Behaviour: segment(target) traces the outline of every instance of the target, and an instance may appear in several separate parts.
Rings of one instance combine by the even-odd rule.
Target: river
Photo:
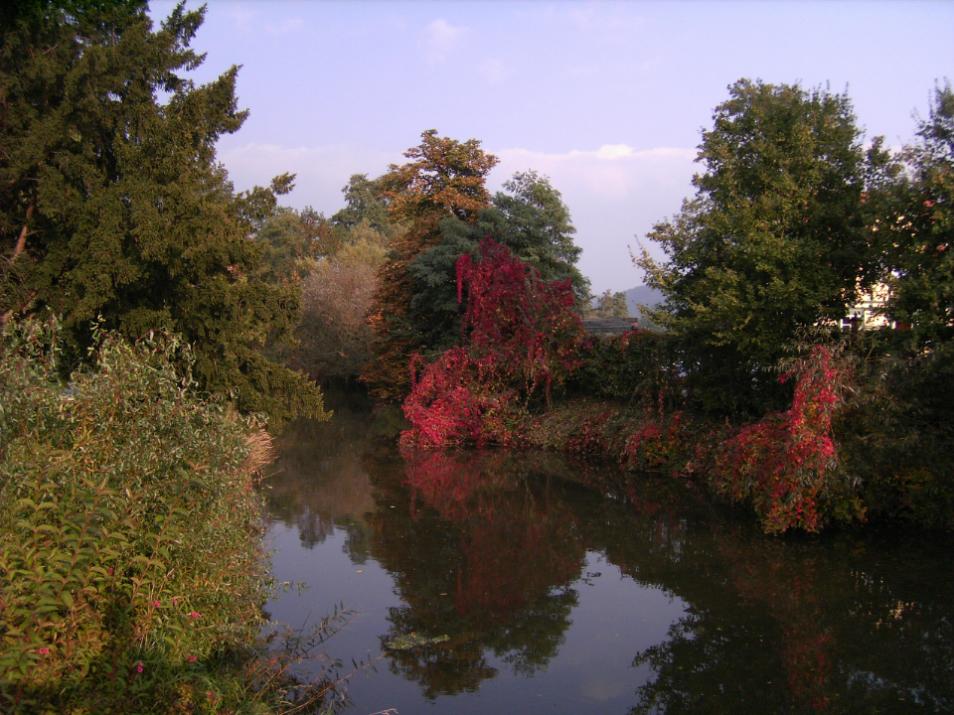
[[[394,438],[395,421],[360,407],[338,411],[333,422],[293,424],[278,441],[279,455],[266,484],[274,578],[303,586],[283,589],[266,605],[272,619],[304,631],[342,603],[349,618],[322,649],[352,670],[351,659],[366,662],[347,680],[351,713],[436,713],[839,712],[954,712],[954,562],[951,537],[888,531],[779,538],[764,536],[746,514],[720,508],[685,482],[644,478],[625,488],[615,468],[570,461],[553,454],[494,451],[401,453]],[[317,659],[300,674],[323,667]]]

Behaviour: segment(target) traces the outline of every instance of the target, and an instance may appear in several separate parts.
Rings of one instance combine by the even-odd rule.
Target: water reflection
[[[404,456],[404,482],[380,483],[378,495],[390,508],[378,509],[372,522],[374,554],[395,576],[404,603],[390,611],[391,631],[381,639],[383,643],[408,633],[447,634],[450,640],[438,646],[393,654],[391,667],[421,684],[427,697],[477,689],[481,681],[497,675],[486,659],[489,652],[501,658],[519,674],[528,675],[541,668],[556,654],[578,594],[570,587],[581,571],[585,549],[574,515],[563,500],[554,497],[547,481],[533,482],[508,470],[504,453],[453,454],[408,451]]]
[[[383,653],[387,672],[354,682],[355,699],[369,711],[399,701],[408,713],[427,699],[449,712],[500,710],[578,712],[864,711],[954,711],[954,586],[949,541],[927,543],[892,535],[793,540],[766,539],[746,520],[713,507],[687,483],[649,481],[621,491],[615,472],[572,463],[547,454],[397,452],[392,439],[376,434],[380,419],[340,411],[332,425],[298,425],[284,436],[268,500],[276,523],[296,530],[303,551],[285,562],[320,582],[332,534],[343,534],[342,547],[352,564],[380,569],[381,609],[353,634],[363,649]],[[330,603],[367,596],[343,585],[322,584]],[[276,617],[292,606],[271,604]]]

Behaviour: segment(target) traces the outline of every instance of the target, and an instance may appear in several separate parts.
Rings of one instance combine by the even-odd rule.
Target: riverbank
[[[871,394],[871,378],[859,389],[856,368],[852,368],[848,358],[818,344],[779,378],[792,386],[789,406],[747,422],[720,420],[682,409],[665,398],[665,388],[656,388],[656,400],[638,399],[627,402],[600,397],[569,397],[531,411],[524,402],[467,376],[428,392],[419,389],[403,408],[412,427],[401,435],[403,444],[427,448],[463,446],[547,449],[614,462],[623,467],[634,481],[648,473],[696,481],[716,499],[745,507],[754,513],[765,533],[777,534],[793,531],[816,533],[834,525],[860,525],[871,521],[902,520],[927,529],[954,527],[954,507],[942,462],[930,463],[936,446],[929,439],[920,451],[928,466],[902,457],[911,451],[909,436],[886,434],[892,422],[891,401]],[[604,384],[643,382],[654,364],[644,360],[627,369],[627,362],[617,360],[617,371],[629,369],[633,375],[599,375]]]
[[[173,338],[159,337],[132,346],[114,334],[104,335],[87,368],[74,372],[65,384],[57,372],[56,326],[28,322],[4,331],[0,369],[0,681],[0,710],[7,712],[82,712],[201,713],[281,711],[280,704],[315,696],[321,687],[300,687],[287,676],[289,656],[270,652],[259,636],[266,619],[262,607],[271,592],[267,555],[262,545],[263,499],[257,487],[263,467],[272,459],[271,439],[257,420],[240,416],[224,402],[200,399],[190,388],[191,380],[176,367],[185,348]]]

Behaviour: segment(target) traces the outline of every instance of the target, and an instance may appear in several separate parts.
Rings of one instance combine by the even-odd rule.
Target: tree
[[[309,207],[301,211],[285,207],[276,207],[255,231],[254,239],[262,248],[264,269],[267,280],[298,282],[311,272],[320,258],[337,249],[338,240],[332,236],[333,230],[328,220],[320,213]]]
[[[354,229],[360,222],[366,222],[372,229],[382,233],[389,233],[392,226],[387,204],[383,195],[380,181],[369,180],[365,174],[354,174],[350,178],[348,183],[342,189],[345,200],[345,207],[337,212],[331,219],[333,224],[347,230]]]
[[[591,298],[592,307],[587,312],[587,317],[594,318],[626,318],[630,317],[625,293],[606,290],[600,296]]]
[[[497,162],[497,158],[481,150],[479,141],[473,139],[463,142],[438,136],[436,130],[427,130],[421,136],[421,143],[404,153],[409,162],[401,165],[391,165],[388,172],[377,181],[386,200],[392,222],[403,225],[403,230],[391,244],[389,258],[380,271],[370,318],[375,336],[373,362],[364,375],[377,397],[396,400],[404,395],[409,383],[408,362],[412,353],[428,348],[422,327],[410,318],[409,312],[415,288],[408,268],[421,253],[440,241],[439,225],[445,218],[454,218],[465,223],[475,222],[479,211],[489,205],[490,197],[484,184],[486,175]]]
[[[569,278],[580,302],[589,295],[589,283],[575,267],[582,251],[574,242],[575,229],[568,208],[563,201],[561,193],[552,186],[549,179],[532,171],[518,172],[504,184],[504,191],[495,193],[492,208],[499,213],[499,218],[490,211],[483,219],[497,240],[507,246],[525,262],[536,269],[545,280],[558,280]]]
[[[312,383],[262,356],[265,343],[289,335],[298,317],[299,286],[266,280],[262,244],[251,239],[293,180],[291,175],[276,177],[271,186],[236,195],[214,153],[219,136],[238,131],[248,113],[236,108],[235,66],[207,85],[197,86],[182,74],[198,67],[204,58],[188,47],[202,22],[204,10],[187,12],[181,3],[155,32],[143,2],[34,2],[12,4],[3,9],[3,42],[0,51],[0,230],[8,247],[3,269],[0,313],[6,316],[50,311],[62,315],[68,357],[77,362],[91,343],[90,323],[97,318],[131,338],[159,329],[174,330],[195,346],[195,374],[204,390],[228,394],[245,410],[266,411],[279,418],[295,414],[323,415],[320,393]]]
[[[697,196],[686,201],[677,217],[657,224],[648,236],[666,250],[667,260],[659,264],[644,250],[638,263],[647,273],[649,285],[663,291],[667,303],[650,317],[680,338],[693,397],[705,409],[723,413],[757,411],[786,397],[772,373],[778,360],[787,353],[798,328],[841,318],[860,287],[872,281],[875,255],[863,229],[862,214],[864,167],[859,134],[847,96],[786,85],[741,80],[729,87],[729,99],[716,108],[712,130],[704,131],[698,159],[706,169],[693,178]]]
[[[531,171],[517,174],[504,185],[505,191],[495,194],[492,205],[480,211],[475,222],[468,223],[452,217],[445,218],[439,225],[440,239],[437,244],[418,255],[408,268],[414,288],[409,313],[411,320],[423,329],[430,352],[436,353],[457,343],[460,339],[462,311],[456,296],[455,264],[462,255],[478,256],[480,241],[489,236],[507,248],[524,263],[533,268],[544,281],[570,280],[578,302],[582,304],[589,292],[589,284],[575,265],[581,251],[573,242],[574,228],[567,208],[560,194],[547,179]]]
[[[376,275],[387,256],[387,237],[371,228],[369,222],[363,221],[346,234],[347,240],[337,253],[320,261],[306,278],[303,287],[301,323],[297,332],[301,343],[295,354],[294,362],[315,378],[351,378],[360,375],[371,356],[372,333],[366,319],[376,288]]]
[[[917,132],[920,142],[903,150],[902,157],[910,170],[895,183],[893,210],[881,225],[895,289],[890,309],[893,318],[911,326],[911,338],[919,348],[934,347],[950,341],[954,335],[954,203],[954,91],[947,85],[936,88],[929,118],[921,122]]]

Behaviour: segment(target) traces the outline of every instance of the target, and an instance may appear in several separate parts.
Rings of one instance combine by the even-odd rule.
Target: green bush
[[[268,451],[267,435],[251,419],[239,418],[223,405],[198,400],[191,392],[191,380],[172,366],[188,360],[189,348],[166,336],[131,346],[112,334],[101,336],[88,367],[73,374],[66,385],[57,377],[55,324],[28,323],[6,327],[0,365],[0,709],[27,712],[220,712],[257,699],[250,691],[251,646],[260,630],[267,583],[261,540],[261,502],[252,482]]]
[[[683,408],[684,386],[680,376],[680,362],[672,338],[664,333],[641,329],[635,329],[611,338],[591,338],[581,352],[582,364],[568,382],[568,391],[572,394],[610,399],[634,404],[648,404],[655,407],[661,398],[670,408]]]

